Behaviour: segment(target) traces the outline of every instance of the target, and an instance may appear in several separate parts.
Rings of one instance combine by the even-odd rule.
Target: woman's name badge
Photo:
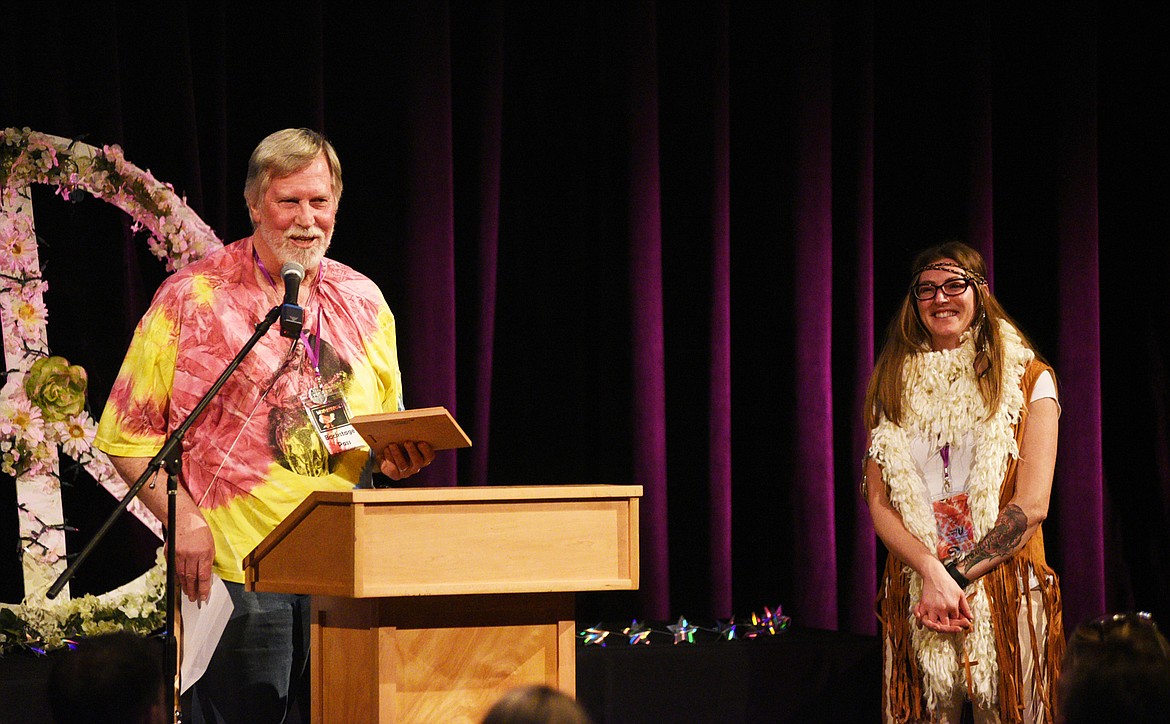
[[[350,422],[350,412],[344,397],[336,387],[324,387],[315,386],[302,396],[302,404],[314,428],[324,444],[330,455],[364,447],[366,443]]]
[[[968,496],[966,491],[955,495],[945,495],[936,497],[932,502],[932,506],[938,535],[938,544],[936,553],[940,560],[956,559],[970,552],[975,545],[973,522]]]

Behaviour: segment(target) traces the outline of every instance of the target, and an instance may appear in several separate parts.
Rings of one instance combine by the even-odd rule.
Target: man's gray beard
[[[331,243],[331,238],[326,237],[323,243],[307,249],[302,249],[287,241],[282,234],[274,238],[264,238],[270,249],[282,266],[287,262],[296,262],[306,269],[315,269],[324,257]]]
[[[298,263],[306,269],[313,269],[317,267],[326,254],[330,241],[326,240],[323,246],[318,246],[308,249],[301,249],[290,245],[276,250],[282,264],[289,261]]]

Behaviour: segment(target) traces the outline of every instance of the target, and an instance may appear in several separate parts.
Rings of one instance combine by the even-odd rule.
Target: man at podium
[[[403,409],[393,316],[376,284],[350,268],[326,257],[342,187],[341,166],[330,142],[309,129],[286,129],[267,136],[251,154],[244,192],[255,232],[180,270],[163,282],[137,328],[101,419],[96,442],[130,485],[137,481],[173,430],[183,423],[273,307],[293,305],[304,311],[261,338],[184,436],[181,485],[176,502],[176,573],[184,595],[194,602],[208,599],[213,574],[224,580],[235,609],[205,673],[194,686],[186,721],[281,722],[294,705],[308,721],[309,599],[305,596],[245,591],[241,560],[313,490],[347,490],[371,475],[374,460],[348,420],[355,416]],[[376,463],[394,481],[411,476],[430,463],[435,454],[427,443],[390,445]],[[162,521],[167,519],[166,483],[161,477],[141,489],[140,498]]]

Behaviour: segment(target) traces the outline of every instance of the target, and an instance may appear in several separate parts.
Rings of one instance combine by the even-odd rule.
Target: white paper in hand
[[[215,650],[234,607],[226,588],[220,577],[212,574],[210,598],[200,606],[181,595],[181,628],[182,632],[180,678],[180,693],[185,693],[205,672],[209,661]]]

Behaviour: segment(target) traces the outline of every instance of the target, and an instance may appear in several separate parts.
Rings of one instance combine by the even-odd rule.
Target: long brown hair
[[[921,319],[916,301],[908,291],[898,311],[889,324],[884,344],[879,354],[869,383],[865,400],[865,422],[867,429],[873,429],[883,417],[896,424],[902,423],[903,366],[907,356],[932,349],[930,334]],[[999,407],[1002,397],[1004,354],[1000,320],[1006,320],[1019,331],[1018,325],[1009,316],[985,284],[975,283],[975,314],[973,323],[977,353],[976,364],[979,390],[991,415]],[[964,276],[987,279],[988,271],[981,253],[961,241],[953,240],[923,250],[915,258],[911,267],[911,286],[916,283],[923,267],[949,259],[968,273]],[[1034,345],[1020,332],[1024,344],[1035,352]]]

